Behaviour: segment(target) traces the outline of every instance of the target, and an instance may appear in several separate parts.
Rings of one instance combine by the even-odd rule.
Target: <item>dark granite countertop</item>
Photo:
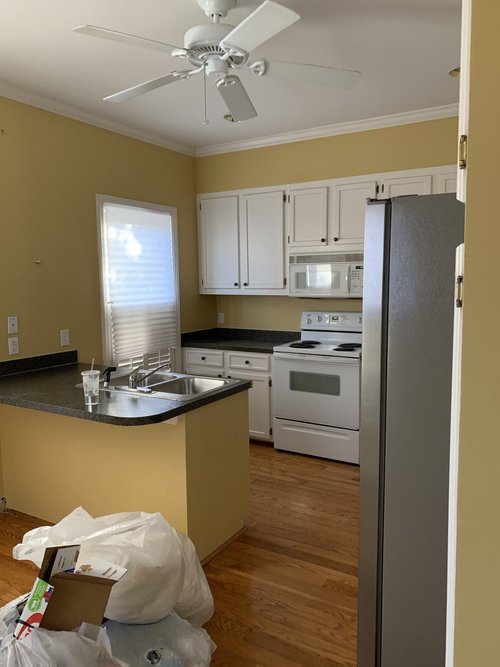
[[[187,347],[228,350],[272,354],[274,346],[300,339],[300,332],[243,329],[223,328],[215,328],[206,330],[181,334],[182,347]]]
[[[99,405],[87,408],[84,403],[83,390],[75,385],[81,383],[81,371],[91,368],[89,364],[72,363],[35,370],[27,370],[11,374],[0,374],[0,404],[10,405],[105,423],[124,426],[136,426],[161,422],[178,416],[251,387],[251,381],[237,381],[213,394],[183,402],[121,392],[101,390],[99,394]],[[95,365],[94,368],[101,370],[105,367]]]

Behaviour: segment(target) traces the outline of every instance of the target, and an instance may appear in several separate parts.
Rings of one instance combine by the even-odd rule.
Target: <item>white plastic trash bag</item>
[[[208,620],[213,612],[213,600],[203,570],[188,565],[189,577],[185,578],[185,559],[190,563],[193,556],[185,557],[185,550],[189,551],[188,545],[195,549],[188,537],[181,536],[159,513],[149,514],[140,512],[115,514],[94,518],[81,507],[76,509],[54,526],[47,526],[33,529],[25,534],[22,543],[13,548],[13,557],[20,560],[30,559],[40,567],[46,546],[81,544],[80,560],[103,560],[127,568],[127,573],[113,586],[105,613],[106,618],[125,623],[153,623],[167,616],[174,608],[181,595],[181,606],[193,617]]]
[[[122,624],[111,621],[106,624],[112,654],[127,663],[136,667],[155,665],[159,667],[209,667],[211,660],[211,656],[216,647],[204,629],[194,627],[176,614],[172,613],[164,619],[154,624],[144,625],[130,625]]]
[[[184,583],[176,603],[174,610],[181,618],[185,619],[194,625],[200,627],[212,617],[214,610],[214,601],[205,575],[195,549],[194,545],[190,539],[182,533],[178,532],[177,535],[181,543],[185,569]]]
[[[52,631],[36,628],[25,639],[18,640],[11,634],[5,635],[0,644],[0,667],[25,667],[29,666],[44,667],[66,667],[70,665],[77,667],[128,667],[127,663],[112,658],[108,650],[109,642],[104,629],[100,630],[96,641],[76,632]]]

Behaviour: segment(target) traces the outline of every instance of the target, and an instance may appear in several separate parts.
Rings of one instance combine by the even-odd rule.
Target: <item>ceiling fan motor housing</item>
[[[184,36],[184,49],[194,50],[198,47],[205,46],[218,46],[221,41],[233,30],[233,26],[221,23],[214,23],[195,26],[189,29]]]
[[[196,26],[190,29],[185,33],[184,40],[184,49],[187,51],[173,51],[171,55],[182,57],[186,57],[193,66],[198,67],[207,63],[207,73],[220,73],[216,68],[215,59],[224,60],[222,64],[230,66],[243,64],[248,59],[248,53],[234,54],[228,57],[225,50],[220,47],[220,43],[235,27],[221,22]],[[210,60],[213,64],[209,67]]]

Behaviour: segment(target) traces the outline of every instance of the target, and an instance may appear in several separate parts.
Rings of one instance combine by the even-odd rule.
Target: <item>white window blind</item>
[[[106,362],[117,367],[131,367],[157,365],[168,358],[168,348],[179,346],[179,333],[175,209],[98,196],[98,205],[100,212],[101,270],[102,280],[104,345]]]

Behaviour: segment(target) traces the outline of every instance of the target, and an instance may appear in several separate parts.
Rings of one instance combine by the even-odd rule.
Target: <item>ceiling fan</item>
[[[122,102],[158,88],[190,77],[200,72],[215,79],[215,85],[229,111],[225,119],[237,122],[255,117],[257,113],[239,77],[230,72],[234,70],[247,70],[260,77],[265,76],[307,81],[315,84],[349,88],[356,83],[360,75],[359,71],[302,63],[279,62],[262,59],[249,62],[250,52],[300,19],[300,15],[290,9],[271,0],[266,0],[236,27],[220,22],[236,4],[236,0],[197,0],[198,4],[213,23],[195,26],[186,32],[182,48],[165,43],[93,25],[84,25],[73,28],[75,32],[170,53],[173,57],[185,59],[191,65],[190,69],[177,70],[105,97],[105,101]]]

